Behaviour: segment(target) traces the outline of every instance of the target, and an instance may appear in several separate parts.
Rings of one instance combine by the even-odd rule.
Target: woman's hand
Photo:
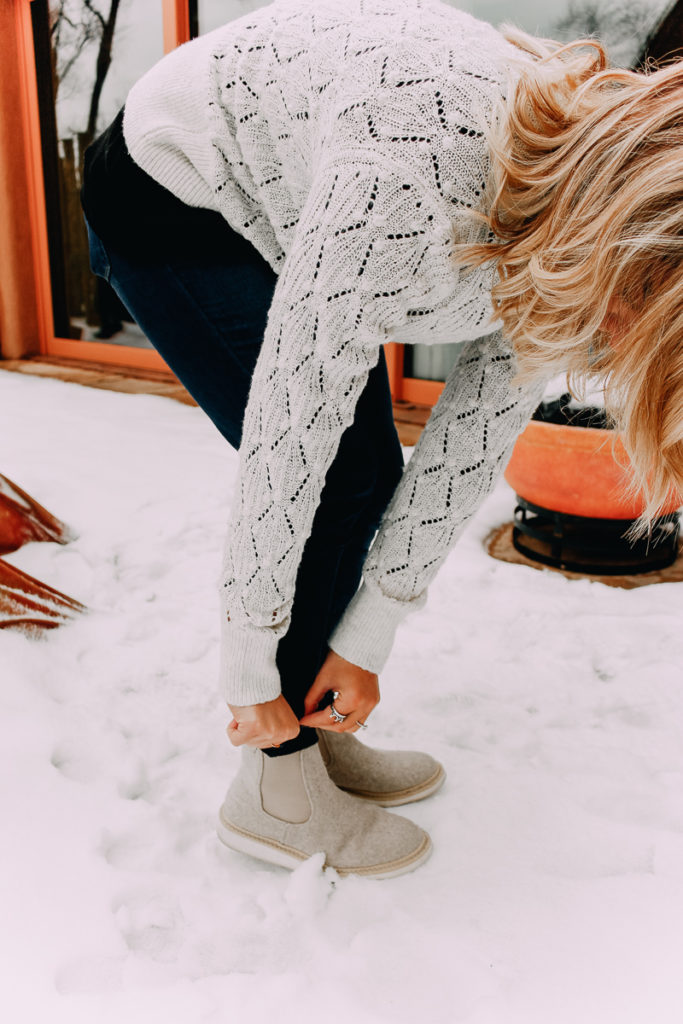
[[[276,747],[288,740],[295,738],[300,730],[299,723],[284,696],[280,695],[275,700],[250,706],[229,706],[234,717],[227,728],[228,737],[233,745],[238,746],[245,744],[259,748]]]
[[[313,685],[308,692],[305,699],[305,715],[300,721],[301,725],[338,732],[357,731],[380,701],[378,676],[349,662],[334,652],[330,651]],[[334,702],[336,710],[347,716],[344,722],[337,724],[330,715],[329,707],[317,712],[316,707],[329,691],[338,691],[339,695]]]

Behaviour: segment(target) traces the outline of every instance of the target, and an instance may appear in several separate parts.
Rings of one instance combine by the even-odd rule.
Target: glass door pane
[[[434,345],[406,345],[404,349],[404,376],[410,378],[437,381],[445,381],[450,371],[455,364],[462,346],[459,342],[454,344]]]
[[[137,347],[152,347],[111,289],[89,271],[87,236],[79,201],[84,149],[110,122],[124,102],[130,86],[163,55],[162,0],[33,0],[31,5],[39,99],[55,336],[84,341],[96,340]]]
[[[198,19],[198,33],[203,34],[212,30],[230,21],[259,8],[266,6],[268,0],[193,0],[197,7]]]

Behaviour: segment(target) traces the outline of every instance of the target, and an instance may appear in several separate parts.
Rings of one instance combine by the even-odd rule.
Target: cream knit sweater
[[[347,660],[377,672],[384,666],[399,621],[425,600],[427,585],[506,463],[513,443],[539,399],[538,389],[522,392],[511,384],[515,360],[490,315],[491,269],[460,273],[449,258],[452,226],[466,210],[482,205],[489,164],[484,133],[507,81],[510,58],[520,56],[492,27],[435,0],[281,0],[172,51],[134,86],[126,101],[124,133],[131,155],[144,170],[189,205],[213,208],[257,247],[279,276],[244,421],[239,480],[226,549],[222,585],[222,683],[228,702],[241,705],[268,701],[280,693],[275,650],[289,623],[297,570],[329,467],[382,343],[393,340],[409,343],[467,342],[393,496],[366,562],[363,583],[328,643]]]

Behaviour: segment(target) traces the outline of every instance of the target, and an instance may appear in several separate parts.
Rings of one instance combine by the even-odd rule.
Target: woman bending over
[[[431,841],[414,823],[383,809],[428,796],[443,782],[443,769],[428,755],[374,750],[356,739],[379,699],[378,678],[404,615],[423,605],[428,584],[501,472],[549,377],[566,369],[576,383],[598,373],[648,502],[643,526],[683,478],[683,69],[679,63],[647,75],[609,69],[599,44],[558,45],[511,31],[504,34],[437,0],[280,0],[169,53],[133,87],[119,116],[88,152],[83,196],[94,270],[109,281],[146,334],[241,458],[221,583],[221,682],[233,716],[228,737],[243,748],[242,764],[220,811],[219,836],[227,845],[291,867],[320,849],[337,870],[384,878],[410,870],[427,858]],[[466,343],[406,469],[395,431],[382,345],[388,343]]]

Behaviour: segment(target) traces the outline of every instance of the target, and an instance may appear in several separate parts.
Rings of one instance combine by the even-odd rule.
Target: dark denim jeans
[[[277,277],[256,249],[226,226],[226,256],[221,259],[140,260],[106,246],[88,225],[92,271],[110,283],[142,330],[227,441],[237,450],[252,376],[262,342]],[[303,700],[327,654],[327,640],[359,585],[363,563],[378,524],[402,473],[403,457],[393,421],[391,398],[384,355],[381,351],[379,361],[371,372],[356,409],[354,423],[344,432],[336,457],[327,474],[320,502],[299,568],[289,630],[279,644],[277,658],[283,692],[298,718],[303,714]],[[296,739],[267,754],[275,756],[315,744],[315,731],[304,728]]]

